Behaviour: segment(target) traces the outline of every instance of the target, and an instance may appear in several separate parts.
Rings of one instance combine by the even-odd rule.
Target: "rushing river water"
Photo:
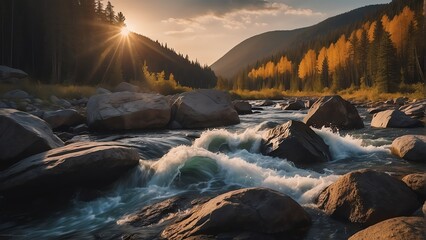
[[[146,132],[135,132],[122,134],[78,136],[80,140],[111,141],[119,141],[139,149],[141,160],[140,166],[122,178],[107,190],[100,192],[96,198],[87,199],[77,196],[70,203],[64,204],[46,203],[52,205],[51,209],[30,209],[18,211],[11,210],[6,214],[0,213],[0,238],[27,239],[110,239],[119,238],[122,232],[116,222],[125,215],[135,212],[145,206],[187,191],[212,195],[236,188],[260,186],[271,188],[287,194],[300,203],[312,215],[313,223],[305,239],[345,239],[357,230],[357,226],[341,223],[324,216],[313,204],[314,199],[322,189],[335,181],[341,175],[353,170],[365,168],[375,169],[399,176],[414,172],[426,170],[425,165],[408,163],[391,155],[389,149],[391,143],[396,137],[407,134],[425,134],[425,128],[409,129],[378,129],[370,128],[371,117],[362,108],[358,110],[365,123],[364,129],[334,133],[329,129],[314,130],[329,145],[333,161],[315,165],[310,169],[300,169],[285,160],[264,156],[259,153],[261,137],[256,131],[263,126],[265,121],[283,123],[289,120],[302,120],[307,111],[285,111],[266,106],[260,113],[240,116],[241,124],[209,131],[193,130],[170,130]],[[149,240],[162,229],[150,226],[138,229],[140,235]]]

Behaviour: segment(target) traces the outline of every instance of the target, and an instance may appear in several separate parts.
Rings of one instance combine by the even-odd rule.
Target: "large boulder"
[[[397,138],[392,142],[391,149],[392,153],[397,156],[409,161],[419,162],[426,163],[426,135],[406,135]]]
[[[303,228],[304,230],[310,225],[311,221],[309,216],[301,206],[288,196],[275,191],[263,188],[248,188],[229,192],[216,197],[205,203],[192,209],[191,214],[187,217],[180,220],[169,226],[162,232],[161,237],[168,239],[183,239],[194,236],[201,235],[211,235],[215,236],[222,233],[231,232],[254,232],[270,234],[280,233]]]
[[[401,179],[406,183],[406,184],[424,200],[426,200],[426,173],[424,172],[422,173],[416,173],[407,175]]]
[[[114,89],[114,92],[139,92],[140,88],[140,87],[134,85],[126,82],[121,82],[121,83],[117,85]]]
[[[419,208],[420,204],[415,193],[402,181],[383,173],[367,170],[361,170],[347,173],[321,192],[317,200],[318,207],[324,210],[327,215],[342,220],[365,225],[371,225],[390,218],[407,215],[411,214]]]
[[[114,142],[81,142],[72,144],[35,155],[27,158],[0,173],[0,191],[8,195],[36,195],[42,193],[49,193],[56,189],[61,190],[77,187],[93,187],[103,185],[116,178],[131,168],[138,165],[139,161],[139,155],[136,150]]]
[[[300,100],[294,100],[296,101],[289,102],[288,105],[285,106],[281,109],[286,110],[291,110],[295,111],[297,110],[301,110],[305,108],[305,102]]]
[[[291,120],[266,132],[262,136],[263,140],[262,141],[261,150],[263,154],[276,157],[284,158],[297,164],[304,164],[320,162],[331,160],[331,157],[328,145],[326,145],[322,138],[317,135],[312,129],[302,122]]]
[[[237,112],[238,114],[242,115],[246,114],[250,114],[253,113],[252,110],[252,106],[249,102],[243,101],[233,101],[232,103],[234,108]]]
[[[423,123],[417,119],[413,119],[409,117],[404,113],[398,110],[385,110],[387,111],[382,111],[375,114],[374,114],[372,119],[371,124],[372,127],[381,128],[404,128],[423,127]]]
[[[90,98],[87,107],[87,119],[89,127],[95,129],[119,130],[140,129],[165,128],[170,120],[170,107],[164,96],[157,94],[122,92],[115,93],[95,95]]]
[[[64,144],[58,137],[54,135],[47,123],[35,116],[27,113],[12,109],[0,109],[0,157],[0,168],[6,167],[19,161],[20,160],[29,156],[55,148],[60,147]]]
[[[67,110],[48,111],[43,114],[43,119],[54,129],[56,129],[70,127],[85,123],[86,118],[80,114],[80,113],[73,109],[65,109]]]
[[[360,117],[356,108],[349,102],[337,95],[333,96],[328,96],[322,97],[315,102],[308,112],[307,116],[303,120],[307,125],[319,128],[323,127],[323,126],[336,128],[341,129],[359,129],[364,127],[363,121]]]
[[[378,240],[422,240],[426,239],[426,229],[425,231],[426,222],[425,218],[419,217],[398,217],[383,221],[358,232],[350,237],[349,240],[369,240],[373,239]]]
[[[238,124],[240,121],[237,111],[233,107],[229,94],[225,92],[217,90],[199,90],[183,93],[174,98],[172,105],[172,128],[182,128],[189,129],[202,128],[217,127],[229,125]]]
[[[15,81],[13,80],[19,79],[23,79],[28,77],[28,74],[21,70],[17,69],[16,69],[2,65],[0,65],[0,82],[6,82],[15,83]]]

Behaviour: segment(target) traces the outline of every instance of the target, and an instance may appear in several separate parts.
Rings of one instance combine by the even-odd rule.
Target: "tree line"
[[[1,0],[0,5],[0,65],[6,65],[24,70],[35,80],[46,83],[59,84],[97,84],[101,83],[114,84],[123,81],[146,81],[143,68],[145,63],[152,70],[156,72],[164,71],[166,75],[173,74],[178,84],[196,88],[205,87],[211,87],[216,85],[216,77],[210,69],[186,58],[165,46],[146,37],[136,34],[132,34],[127,38],[120,34],[121,28],[125,26],[125,15],[121,12],[116,12],[112,3],[101,0]]]
[[[238,90],[252,90],[273,89],[297,91],[337,91],[349,88],[376,88],[380,92],[395,92],[401,90],[407,85],[424,81],[422,65],[425,50],[423,34],[424,22],[422,11],[422,1],[397,1],[391,3],[385,13],[360,23],[355,23],[343,30],[344,34],[340,35],[337,40],[328,39],[310,43],[260,62],[243,70],[231,82],[224,79],[218,79],[218,88]]]

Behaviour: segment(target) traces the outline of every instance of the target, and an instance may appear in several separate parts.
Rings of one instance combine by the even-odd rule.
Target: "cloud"
[[[196,31],[192,28],[188,27],[189,28],[185,28],[181,30],[174,30],[165,32],[166,35],[181,35],[193,33]]]
[[[232,1],[226,0],[221,0],[217,1],[204,1],[207,2],[221,2],[225,5],[229,6],[229,8],[223,8],[223,5],[218,9],[207,8],[210,10],[189,18],[171,18],[162,21],[162,23],[179,25],[188,27],[195,31],[196,30],[204,30],[208,29],[209,25],[219,25],[226,29],[245,29],[252,26],[259,27],[266,26],[265,21],[259,21],[263,18],[275,17],[284,15],[311,16],[323,16],[323,13],[313,11],[312,9],[304,8],[295,8],[283,3],[254,0],[236,0]]]

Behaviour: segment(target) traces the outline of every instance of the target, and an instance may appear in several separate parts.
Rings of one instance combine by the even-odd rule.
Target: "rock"
[[[355,223],[359,223],[368,226],[390,218],[412,214],[420,205],[416,195],[405,183],[387,174],[368,170],[358,170],[346,174],[321,192],[317,200],[318,207],[324,210],[326,214],[338,219]]]
[[[373,239],[378,240],[417,240],[422,240],[426,239],[426,233],[425,228],[426,220],[421,217],[398,217],[383,221],[358,232],[349,238],[349,240],[369,240]]]
[[[9,108],[8,104],[7,104],[4,102],[0,101],[0,109],[3,108]]]
[[[53,129],[65,128],[75,126],[84,123],[86,119],[80,113],[73,109],[68,109],[64,110],[50,111],[44,113],[43,118],[52,128]]]
[[[64,99],[60,99],[57,97],[53,95],[50,98],[51,102],[59,106],[66,108],[71,108],[72,106],[72,104],[66,100]]]
[[[26,92],[18,89],[19,90],[13,90],[6,92],[3,96],[4,98],[15,99],[24,99],[32,97]]]
[[[132,92],[136,93],[139,92],[140,88],[140,87],[134,85],[126,82],[121,82],[121,83],[117,85],[114,89],[114,92]]]
[[[271,129],[276,127],[280,125],[279,123],[271,121],[265,121],[257,125],[254,129],[256,132],[259,132]]]
[[[13,196],[19,195],[37,195],[41,193],[50,193],[57,189],[62,190],[78,187],[91,187],[104,186],[110,181],[114,180],[126,171],[139,164],[139,156],[136,150],[115,142],[81,142],[72,144],[28,157],[4,171],[0,173],[0,192]]]
[[[271,106],[275,104],[272,100],[266,99],[268,100],[264,100],[260,102],[257,104],[255,105],[260,106]]]
[[[191,129],[202,128],[217,127],[229,125],[238,124],[240,121],[238,114],[233,107],[229,94],[225,92],[217,90],[209,90],[206,89],[200,90],[182,93],[175,100],[172,105],[172,120],[178,123],[182,128]]]
[[[301,206],[288,196],[275,191],[263,188],[250,188],[237,190],[226,193],[214,198],[198,207],[192,209],[191,214],[187,217],[180,220],[169,226],[162,232],[161,237],[168,239],[183,239],[199,235],[216,235],[228,232],[244,232],[251,231],[270,234],[286,232],[298,229],[305,229],[310,225],[311,221],[309,216]]]
[[[119,130],[140,129],[145,129],[164,128],[169,123],[171,111],[169,105],[164,97],[158,94],[123,92],[118,92],[116,93],[97,95],[91,97],[87,105],[87,118],[89,127],[95,129]]]
[[[298,121],[293,121],[291,120],[264,133],[262,137],[263,138],[261,148],[262,153],[266,155],[283,158],[293,162],[296,164],[305,164],[328,161],[331,160],[331,157],[328,146],[324,143],[323,139],[316,134],[312,129],[303,123]]]
[[[305,100],[305,108],[307,109],[311,108],[313,104],[318,100],[316,99],[307,99],[309,100]]]
[[[390,99],[388,99],[388,100],[383,103],[385,104],[395,104],[394,100]]]
[[[394,106],[380,106],[372,108],[367,109],[367,110],[369,114],[373,114],[384,111],[391,109],[394,109]]]
[[[402,112],[398,110],[387,110],[374,114],[372,119],[371,124],[372,127],[381,128],[406,128],[423,127],[423,123],[420,121],[409,117]]]
[[[85,133],[89,131],[89,126],[88,128],[87,124],[81,124],[79,125],[78,125],[72,128],[73,133],[76,134],[80,134]]]
[[[305,108],[305,102],[304,102],[300,100],[295,100],[297,101],[290,102],[287,106],[283,107],[283,110],[301,110]]]
[[[425,201],[422,208],[423,215],[426,219],[426,201]]]
[[[76,135],[72,133],[64,132],[61,132],[57,133],[57,136],[64,142],[66,143],[64,144],[68,144],[68,141],[72,140]]]
[[[0,109],[0,133],[1,131],[0,140],[0,168],[13,164],[26,157],[58,147],[63,146],[63,142],[58,137],[54,135],[51,129],[46,122],[30,114],[16,110],[10,109]]]
[[[242,115],[246,114],[250,114],[253,113],[251,104],[245,101],[233,101],[232,103],[234,108],[237,112],[238,114]]]
[[[329,127],[335,127],[341,129],[359,129],[364,127],[363,121],[360,117],[356,108],[350,103],[346,101],[336,94],[335,96],[329,96],[321,97],[310,109],[307,115],[303,120],[307,125],[315,127],[320,128],[324,126]]]
[[[406,97],[399,97],[397,98],[396,98],[393,100],[394,104],[398,105],[402,105],[401,106],[405,104],[408,100],[408,98]]]
[[[98,88],[97,88],[95,93],[98,94],[108,94],[112,92],[104,88],[100,87]]]
[[[28,76],[28,74],[21,70],[17,69],[16,69],[2,65],[0,65],[0,81],[3,82],[7,82],[14,83],[13,79],[20,79],[27,78]]]
[[[406,135],[397,138],[392,142],[391,149],[392,153],[397,156],[409,161],[419,162],[426,163],[426,135]]]
[[[420,196],[424,200],[426,200],[426,174],[424,171],[423,173],[419,173],[411,174],[407,175],[403,178],[402,179],[407,185],[409,187]]]
[[[406,115],[415,118],[421,118],[425,116],[426,108],[426,103],[416,103],[414,104],[406,105],[401,107],[399,110],[403,111]]]

